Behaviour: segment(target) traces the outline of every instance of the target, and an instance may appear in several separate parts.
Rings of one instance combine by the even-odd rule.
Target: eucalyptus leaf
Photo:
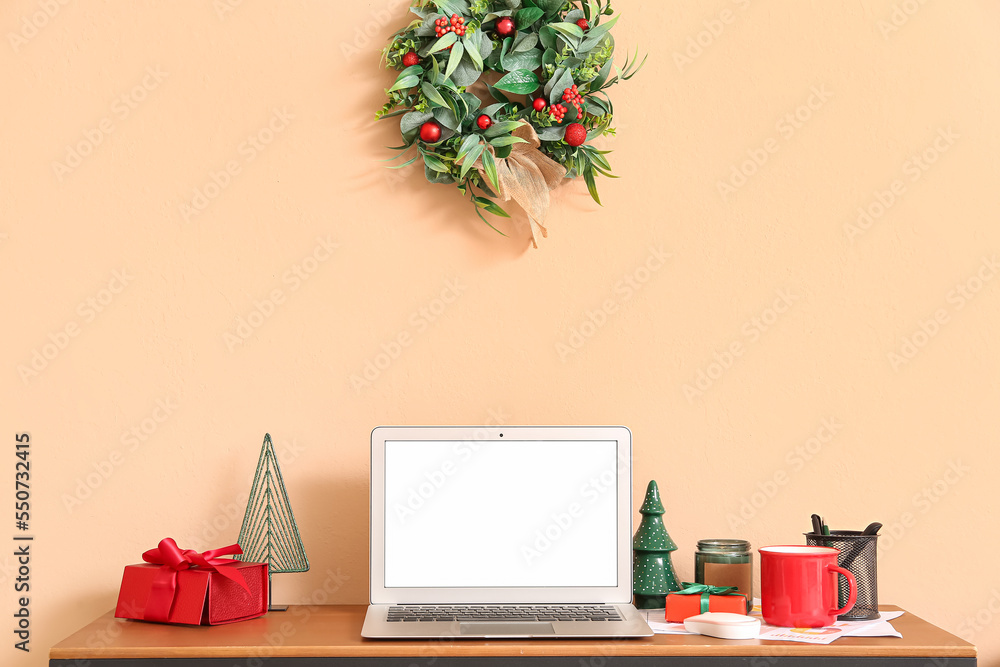
[[[484,61],[493,51],[493,41],[485,31],[479,30],[477,32],[479,39],[478,51]]]
[[[388,88],[388,92],[392,92],[398,90],[408,89],[416,86],[420,81],[419,76],[412,75],[399,78],[389,90]]]
[[[435,120],[445,127],[455,131],[459,130],[460,123],[454,111],[450,108],[444,107],[446,108],[435,108],[432,113]]]
[[[539,38],[544,48],[555,50],[557,46],[557,40],[556,35],[557,33],[548,26],[544,26],[538,31]]]
[[[461,93],[460,98],[465,101],[467,109],[467,114],[477,112],[481,104],[481,102],[477,96],[471,93]]]
[[[465,52],[463,44],[459,42],[454,44],[450,53],[446,70],[445,71],[445,78],[450,78],[458,66]]]
[[[602,99],[596,96],[587,97],[588,107],[594,107],[597,112],[596,115],[607,115],[610,111]],[[594,109],[590,112],[594,113]]]
[[[522,52],[527,51],[536,47],[538,43],[538,37],[536,33],[531,32],[522,33],[516,40],[515,40],[510,52]]]
[[[498,10],[487,13],[482,20],[484,24],[502,17],[513,16],[516,11],[515,7],[504,10]]]
[[[429,153],[425,153],[423,154],[425,165],[435,171],[442,172],[446,172],[450,171],[448,166],[445,163],[435,156]]]
[[[527,143],[527,141],[523,138],[511,135],[502,136],[491,139],[489,143],[494,146],[500,146],[498,147],[509,146],[518,143]]]
[[[497,89],[514,94],[521,95],[527,95],[537,90],[540,85],[537,75],[532,71],[524,69],[511,71],[494,84]]]
[[[481,77],[481,71],[471,60],[467,53],[462,59],[450,78],[451,82],[458,86],[467,87],[476,82]]]
[[[537,135],[541,141],[559,141],[564,138],[566,127],[561,125],[557,125],[538,130]]]
[[[432,19],[429,18],[424,20],[423,24],[418,27],[414,30],[414,35],[418,37],[430,37],[436,35],[435,29]]]
[[[467,35],[463,37],[462,42],[465,51],[471,61],[479,70],[483,70],[483,60],[476,43],[476,38],[472,35]]]
[[[546,14],[555,14],[564,4],[563,0],[534,0],[535,5],[544,10]]]
[[[424,95],[433,107],[441,107],[448,106],[447,102],[433,85],[426,81],[421,84],[421,89]]]
[[[600,205],[602,204],[598,193],[593,169],[586,169],[583,173],[584,179],[587,185],[589,191],[594,201]]]
[[[431,169],[425,164],[425,177],[431,184],[453,184],[455,181],[451,174],[446,172],[438,172]]]
[[[551,23],[547,26],[565,36],[578,40],[583,38],[583,31],[579,26],[574,23],[560,22]]]
[[[511,53],[504,58],[502,63],[505,71],[511,71],[516,69],[535,70],[541,66],[542,62],[542,53],[538,48],[521,53]]]
[[[488,91],[495,100],[502,103],[509,103],[509,99],[493,86],[486,84]]]
[[[499,191],[498,175],[495,161],[493,155],[488,151],[484,151],[482,154],[482,162],[484,171],[488,181],[495,191]]]
[[[482,138],[476,134],[470,134],[465,138],[460,146],[456,156],[456,162],[462,160],[475,146],[480,144]]]
[[[551,104],[559,103],[566,88],[570,88],[574,83],[572,75],[572,71],[566,68],[560,68],[555,74],[546,84],[544,92]]]
[[[470,170],[474,167],[475,163],[483,153],[486,145],[479,143],[472,148],[466,156],[462,164],[460,175],[464,179]]]
[[[480,197],[476,197],[475,200],[476,205],[490,213],[503,217],[509,218],[510,216],[506,211],[497,204],[491,200]]]
[[[449,32],[442,36],[421,50],[421,55],[429,55],[443,50],[457,42],[459,36],[454,32]]]
[[[497,146],[494,144],[494,150],[495,158],[499,159],[503,159],[509,157],[512,149],[512,145],[504,146]]]
[[[387,166],[388,169],[399,170],[411,165],[419,159],[422,156],[418,153],[417,155],[405,162],[401,164],[397,165],[393,165]]]
[[[424,123],[429,121],[434,118],[433,114],[429,112],[411,112],[404,115],[401,119],[400,124],[401,134],[405,137],[420,128]]]
[[[538,7],[527,7],[517,12],[515,19],[516,26],[518,30],[523,30],[533,24],[545,14],[545,10]]]
[[[470,10],[469,3],[465,0],[435,0],[434,3],[440,12],[448,16],[455,14],[462,16],[469,14]]]
[[[610,75],[613,66],[613,62],[610,58],[602,68],[597,76],[592,81],[590,85],[591,90],[595,91],[601,88],[607,80]]]
[[[488,138],[509,134],[515,130],[523,124],[523,121],[514,121],[508,120],[495,123],[484,132],[484,136]]]
[[[507,104],[502,102],[497,102],[486,107],[482,109],[482,113],[487,115],[491,117],[495,116],[499,110],[503,109]]]
[[[598,26],[588,30],[578,48],[582,54],[591,50],[600,43],[601,43],[608,32],[615,24],[620,17],[616,16],[609,21],[602,23]]]

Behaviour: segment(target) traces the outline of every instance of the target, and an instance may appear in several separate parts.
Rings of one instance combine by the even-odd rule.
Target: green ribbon
[[[739,589],[734,586],[727,587],[717,586],[713,586],[705,584],[688,582],[683,582],[684,589],[674,593],[678,595],[689,595],[700,594],[700,613],[706,613],[710,610],[710,595],[737,595],[745,598],[742,594],[734,592]]]

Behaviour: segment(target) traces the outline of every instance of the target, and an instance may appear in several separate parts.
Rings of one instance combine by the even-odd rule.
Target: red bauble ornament
[[[493,123],[492,119],[488,115],[482,114],[477,119],[477,125],[481,130],[485,130],[489,128]]]
[[[589,29],[589,24],[586,19],[580,18],[582,19],[580,19],[576,21],[576,25],[580,27],[581,29],[585,31]]]
[[[406,67],[410,67],[419,64],[420,59],[417,53],[413,51],[410,51],[403,56],[402,60],[402,64]]]
[[[511,35],[515,29],[514,21],[509,17],[503,17],[496,22],[496,31],[500,36],[505,37]]]
[[[580,123],[572,123],[566,127],[565,140],[569,146],[576,147],[581,145],[586,141],[587,135],[586,129]]]
[[[421,140],[428,143],[435,143],[440,140],[442,132],[440,127],[436,122],[428,121],[421,126],[420,135]]]
[[[540,112],[544,110],[547,106],[547,102],[544,98],[538,97],[533,102],[533,107],[536,111]]]

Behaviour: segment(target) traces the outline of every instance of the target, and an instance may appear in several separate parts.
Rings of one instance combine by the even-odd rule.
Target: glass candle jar
[[[695,557],[695,582],[715,586],[736,586],[738,593],[745,595],[751,603],[753,599],[753,558],[749,541],[736,539],[712,539],[698,541]]]

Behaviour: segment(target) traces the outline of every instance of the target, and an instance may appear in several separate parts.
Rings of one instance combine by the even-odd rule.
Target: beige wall
[[[263,433],[273,434],[313,568],[307,575],[278,577],[275,598],[294,603],[327,586],[332,602],[363,602],[367,591],[367,450],[369,429],[381,423],[622,423],[634,430],[637,495],[651,477],[660,481],[680,576],[691,579],[696,539],[740,535],[757,545],[800,542],[811,512],[821,512],[836,529],[883,521],[880,595],[978,643],[985,665],[1000,665],[1000,539],[995,528],[1000,304],[998,206],[1000,6],[992,0],[877,2],[618,2],[620,52],[637,47],[651,55],[644,72],[614,94],[620,136],[606,143],[621,180],[600,182],[605,208],[596,207],[578,182],[556,192],[547,241],[529,251],[523,226],[507,225],[509,240],[482,226],[453,189],[428,186],[416,172],[397,182],[380,161],[398,138],[391,123],[371,121],[389,77],[377,68],[383,38],[403,21],[403,2],[235,2],[157,2],[55,2],[45,18],[40,0],[7,0],[0,9],[0,87],[4,92],[0,145],[0,273],[4,289],[2,420],[9,469],[16,431],[32,434],[33,650],[27,657],[4,644],[0,662],[41,666],[48,646],[113,605],[122,568],[166,535],[201,548],[234,542]],[[351,379],[402,337],[407,344],[365,387],[352,388]],[[763,150],[768,160],[731,193],[719,191],[733,170]],[[13,609],[11,556],[2,556],[4,615]],[[243,340],[237,327],[258,305],[270,313]],[[216,195],[196,216],[183,213],[197,189]],[[74,167],[66,151],[100,136],[100,143]],[[879,211],[879,197],[892,204],[876,220],[857,224],[859,206]],[[230,161],[240,171],[218,191],[209,186]],[[5,507],[14,493],[10,471],[1,475]],[[271,141],[252,149],[250,134]]]

